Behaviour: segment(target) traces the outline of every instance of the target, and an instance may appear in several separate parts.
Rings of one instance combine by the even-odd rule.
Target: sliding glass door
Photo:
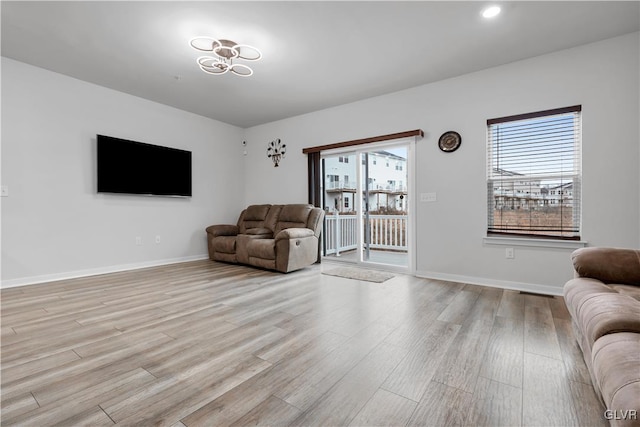
[[[322,252],[325,257],[356,263],[373,263],[406,269],[410,267],[409,224],[409,159],[411,150],[408,144],[388,144],[372,147],[367,145],[367,150],[347,151],[323,154],[321,162],[322,172],[321,187],[322,205],[326,212]]]
[[[408,212],[407,207],[408,197],[408,180],[407,169],[408,149],[404,146],[369,151],[361,153],[362,163],[361,173],[363,218],[363,237],[362,260],[371,262],[408,267],[409,261],[407,239]]]
[[[323,206],[325,213],[323,252],[325,256],[339,257],[344,256],[355,261],[356,257],[355,251],[358,246],[356,199],[357,189],[357,167],[356,163],[357,153],[353,152],[345,152],[340,154],[324,156],[321,161],[323,178],[321,184],[321,192],[323,196]]]

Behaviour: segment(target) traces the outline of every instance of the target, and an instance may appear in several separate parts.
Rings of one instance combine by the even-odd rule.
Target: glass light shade
[[[209,52],[213,52],[215,46],[219,46],[222,44],[218,40],[210,37],[196,37],[192,39],[191,38],[190,43],[191,47],[197,50],[202,51]]]
[[[256,48],[252,46],[244,44],[239,44],[233,47],[239,52],[238,58],[250,61],[256,61],[261,59],[262,55],[260,51]]]
[[[230,71],[234,74],[239,76],[246,77],[250,76],[253,74],[253,70],[249,67],[243,64],[238,64],[236,63],[229,67]]]

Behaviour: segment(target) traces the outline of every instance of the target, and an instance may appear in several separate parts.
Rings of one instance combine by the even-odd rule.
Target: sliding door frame
[[[312,187],[311,180],[314,179],[313,188],[319,192],[320,186],[320,179],[324,179],[320,165],[324,157],[355,152],[356,156],[357,196],[354,201],[354,206],[358,213],[357,217],[358,237],[358,254],[357,263],[369,266],[378,266],[383,269],[415,274],[416,264],[416,215],[417,211],[416,186],[416,141],[424,135],[421,130],[412,131],[348,142],[327,145],[303,150],[311,158],[317,156],[315,163],[319,169],[309,171],[310,191]],[[403,146],[407,148],[407,183],[408,189],[407,196],[407,207],[408,217],[407,228],[408,263],[407,267],[387,264],[379,264],[363,260],[362,252],[364,241],[363,231],[364,222],[362,216],[364,212],[362,204],[362,193],[363,189],[362,176],[362,156],[364,152],[398,146]],[[318,192],[315,200],[320,201]]]

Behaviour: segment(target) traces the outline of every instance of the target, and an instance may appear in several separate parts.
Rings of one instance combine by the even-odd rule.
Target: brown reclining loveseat
[[[303,268],[316,262],[318,258],[319,238],[323,223],[324,211],[311,205],[303,204],[265,205],[251,205],[242,211],[236,225],[213,225],[206,228],[210,260],[245,264],[283,272],[289,272]]]

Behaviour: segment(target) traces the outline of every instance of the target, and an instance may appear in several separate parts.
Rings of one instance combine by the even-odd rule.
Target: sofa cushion
[[[246,245],[249,258],[258,258],[262,259],[275,260],[275,243],[273,239],[253,239],[248,241]]]
[[[605,335],[620,332],[631,332],[640,333],[640,303],[632,298],[627,296],[616,293],[600,294],[592,298],[586,300],[579,309],[575,318],[578,327],[580,328],[589,344],[593,344],[596,340]]]
[[[636,300],[640,301],[640,286],[631,285],[617,284],[610,284],[609,287],[622,295],[626,295],[635,299]]]
[[[227,253],[219,252],[214,252],[212,259],[216,261],[220,261],[224,262],[235,263],[237,262],[237,259],[236,254]]]
[[[215,251],[230,254],[234,254],[236,249],[236,236],[218,236],[212,240],[212,245]]]
[[[274,232],[276,236],[281,230],[289,228],[306,228],[309,215],[313,208],[311,205],[299,204],[293,204],[289,205],[284,205],[280,213]]]
[[[260,228],[264,227],[264,222],[272,205],[266,204],[262,205],[251,205],[246,208],[242,213],[240,217],[238,222],[239,232],[245,234],[247,229],[256,228]]]
[[[322,228],[322,223],[324,218],[325,212],[320,209],[313,209],[310,213],[307,222],[307,228],[312,230],[315,236],[319,238]]]
[[[257,234],[239,234],[236,238],[236,254],[238,262],[248,264],[249,262],[249,255],[248,250],[249,242],[256,239],[268,239],[272,238],[270,230],[262,229],[250,229],[249,231],[253,231]],[[266,230],[267,234],[259,234],[259,230]]]
[[[594,343],[592,355],[592,365],[594,369],[594,376],[601,393],[606,408],[619,416],[631,410],[636,410],[636,414],[640,413],[640,334],[634,333],[618,333],[604,336]],[[627,419],[629,420],[612,420],[612,425],[638,425],[639,420]]]
[[[598,279],[605,283],[616,283],[637,285],[640,286],[640,250],[612,248],[592,247],[576,249],[571,256],[575,271],[580,277],[588,277]]]
[[[249,264],[253,266],[272,270],[276,270],[276,261],[272,259],[264,259],[255,257],[251,257],[249,260]]]
[[[246,230],[244,234],[254,236],[264,236],[273,237],[273,233],[270,229],[266,228],[251,228]]]
[[[264,227],[274,232],[278,221],[280,213],[284,205],[272,205],[264,221]]]
[[[568,281],[564,287],[564,298],[568,309],[572,317],[575,318],[584,302],[601,294],[605,294],[607,293],[614,294],[617,292],[598,280],[589,278],[577,278]]]
[[[262,205],[251,205],[247,207],[243,220],[246,221],[264,221],[270,209],[271,205],[267,204]]]

